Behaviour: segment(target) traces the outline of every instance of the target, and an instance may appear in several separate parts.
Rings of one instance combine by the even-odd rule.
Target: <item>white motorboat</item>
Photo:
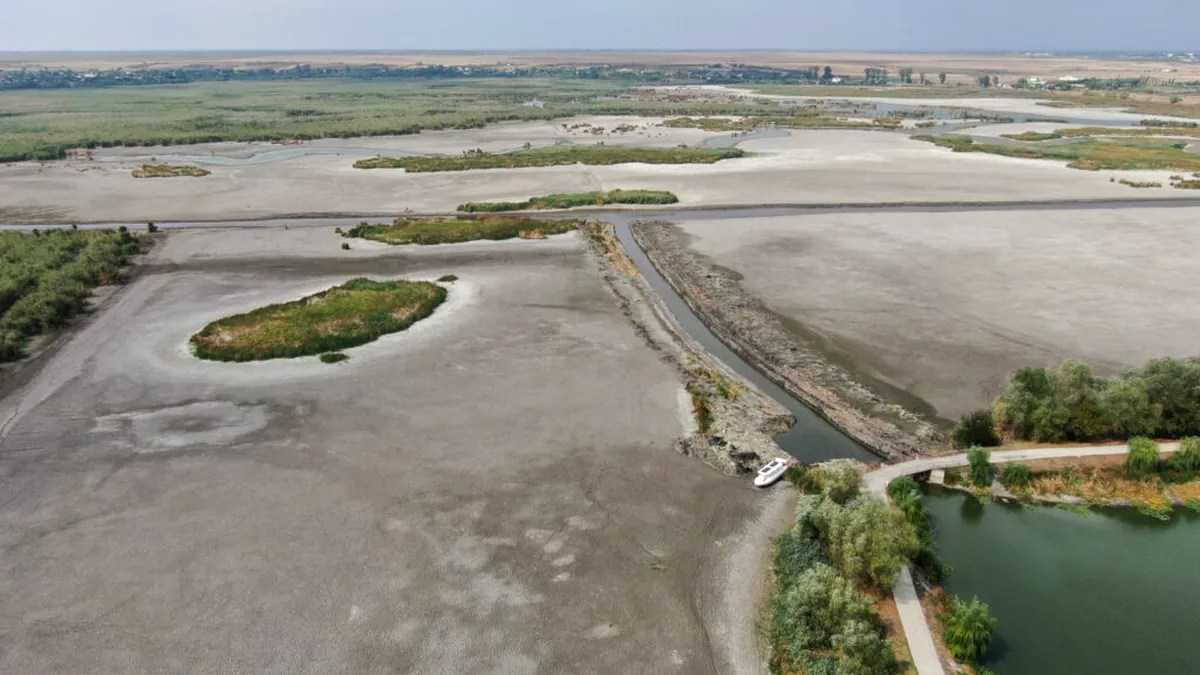
[[[754,480],[755,487],[767,487],[778,481],[785,473],[790,463],[788,460],[776,458],[772,460],[763,466],[758,472]]]

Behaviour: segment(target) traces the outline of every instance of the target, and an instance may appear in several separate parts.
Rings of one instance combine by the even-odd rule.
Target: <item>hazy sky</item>
[[[1196,0],[1161,0],[1145,6],[1125,0],[906,0],[594,0],[141,0],[0,0],[0,50],[390,49],[718,49],[751,48],[801,50],[840,49],[934,51],[945,50],[1200,50],[1200,3]]]

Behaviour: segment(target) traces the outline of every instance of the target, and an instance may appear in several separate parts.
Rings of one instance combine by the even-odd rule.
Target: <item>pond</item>
[[[983,664],[1000,675],[1086,674],[1091,675],[1192,675],[1200,670],[1200,514],[1178,509],[1170,521],[1162,522],[1128,509],[1099,509],[1086,516],[1056,508],[980,503],[972,497],[935,488],[926,501],[936,524],[940,555],[954,570],[946,585],[947,592],[968,599],[975,595],[989,605],[998,622],[997,635]]]

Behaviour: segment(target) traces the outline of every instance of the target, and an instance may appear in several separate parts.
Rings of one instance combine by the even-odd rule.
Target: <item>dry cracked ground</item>
[[[0,400],[0,420],[6,420],[0,456],[0,672],[22,673],[704,673],[728,670],[732,656],[721,610],[732,552],[765,503],[747,482],[726,478],[671,449],[689,423],[679,380],[627,324],[576,234],[535,242],[482,243],[403,250],[360,245],[346,254],[328,228],[175,231],[151,253],[142,273],[64,346],[23,391]],[[185,350],[188,335],[219,316],[310,293],[356,276],[431,278],[459,275],[446,305],[412,329],[351,351],[350,362],[326,366],[314,358],[249,364],[200,363]]]

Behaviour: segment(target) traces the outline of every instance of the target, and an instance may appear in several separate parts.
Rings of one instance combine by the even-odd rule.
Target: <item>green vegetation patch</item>
[[[924,135],[912,137],[958,152],[978,152],[1018,158],[1066,161],[1068,167],[1083,170],[1200,170],[1200,155],[1186,152],[1187,142],[1161,139],[1089,139],[1061,145],[1041,146],[1017,146],[974,142],[972,139],[960,136],[935,136]]]
[[[555,209],[566,209],[584,206],[600,206],[612,204],[673,204],[679,201],[676,195],[667,191],[639,190],[614,190],[607,192],[595,192],[556,194],[533,198],[520,202],[472,202],[457,206],[458,211],[471,213],[480,212],[498,212],[524,210]]]
[[[1059,129],[1055,132],[1062,136],[1074,138],[1081,137],[1114,136],[1155,137],[1195,137],[1200,138],[1200,128],[1188,127],[1157,127],[1135,128],[1123,127],[1119,128],[1111,127],[1080,127]]]
[[[375,281],[364,278],[356,278],[336,287],[295,301],[268,306],[213,322],[191,338],[194,354],[201,359],[236,362],[282,358],[289,358],[333,352],[371,342],[384,335],[404,330],[429,315],[446,299],[447,291],[434,283],[405,281]]]
[[[664,122],[663,126],[675,128],[694,128],[716,132],[747,132],[766,127],[797,128],[861,129],[868,128],[898,128],[903,125],[901,120],[893,118],[882,118],[869,121],[853,120],[830,116],[822,115],[817,110],[802,110],[790,116],[759,116],[734,119],[722,117],[685,117],[670,119]]]
[[[669,100],[653,91],[630,89],[636,82],[554,77],[486,79],[456,77],[452,79],[340,79],[213,82],[153,86],[4,91],[4,115],[0,115],[0,162],[63,159],[71,148],[155,146],[224,141],[275,141],[413,134],[425,130],[468,129],[508,120],[545,120],[583,115],[761,115],[786,109],[770,102],[725,103],[702,100]],[[543,107],[525,105],[536,98]]]
[[[322,363],[333,364],[345,361],[351,357],[341,352],[327,352],[321,354],[319,358]]]
[[[646,148],[593,145],[587,146],[560,145],[552,147],[523,150],[505,154],[494,154],[477,150],[469,151],[458,157],[378,157],[356,161],[354,166],[361,169],[402,168],[409,172],[435,172],[480,169],[542,167],[577,164],[592,165],[609,165],[627,163],[666,164],[709,164],[726,159],[745,157],[748,153],[737,148],[717,149],[683,147],[675,148]]]
[[[1151,181],[1133,181],[1122,178],[1119,182],[1120,184],[1135,188],[1159,188],[1163,187],[1162,183]]]
[[[427,245],[485,240],[502,240],[515,238],[542,239],[549,235],[560,234],[577,229],[583,222],[577,219],[561,220],[550,220],[505,216],[487,216],[475,218],[399,218],[391,224],[374,225],[365,222],[350,229],[345,236],[355,238],[364,238],[394,245],[413,244]]]
[[[1062,138],[1064,134],[1058,133],[1045,133],[1030,131],[1017,134],[1001,134],[1002,137],[1014,140],[1032,142],[1037,142]]]
[[[800,497],[794,526],[777,540],[773,565],[775,591],[766,628],[771,647],[770,670],[777,675],[800,673],[895,673],[899,665],[888,639],[888,629],[874,609],[872,598],[884,595],[893,587],[898,570],[911,560],[923,569],[937,569],[935,580],[941,580],[946,570],[934,557],[932,525],[921,501],[919,489],[911,478],[903,478],[889,486],[889,493],[901,508],[895,511],[880,499],[862,493],[862,479],[854,465],[842,462],[828,464],[819,469],[790,467],[787,479],[807,494]]]
[[[132,171],[132,177],[137,178],[157,178],[180,177],[201,177],[210,175],[210,171],[194,166],[184,166],[160,164],[144,164]]]
[[[118,231],[69,229],[30,232],[0,232],[0,363],[20,359],[30,338],[61,328],[74,316],[83,310],[93,287],[121,282],[128,259],[140,251],[141,242],[123,227]]]

